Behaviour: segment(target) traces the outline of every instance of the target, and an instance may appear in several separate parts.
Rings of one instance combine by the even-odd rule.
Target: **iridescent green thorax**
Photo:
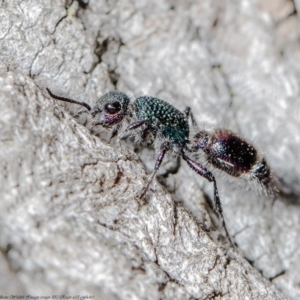
[[[143,96],[136,99],[134,103],[135,109],[138,120],[146,120],[151,122],[154,127],[158,129],[158,134],[169,140],[174,144],[183,146],[187,143],[189,136],[189,129],[188,122],[184,114],[171,105],[164,101],[157,98],[152,97],[148,96]]]

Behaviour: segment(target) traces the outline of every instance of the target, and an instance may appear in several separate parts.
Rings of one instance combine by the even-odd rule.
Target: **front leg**
[[[79,117],[83,114],[87,113],[90,114],[90,112],[86,110],[82,110],[80,111],[72,117],[77,118]]]
[[[125,130],[125,132],[133,130],[138,128],[149,122],[148,120],[138,120],[140,121],[136,121],[130,124]]]
[[[128,132],[139,128],[145,125],[141,132],[138,134],[140,134],[140,138],[143,140],[152,132],[154,132],[154,127],[153,127],[151,122],[147,120],[141,120],[131,123],[125,130],[122,134],[121,133],[120,139],[124,138]]]
[[[111,136],[109,140],[109,144],[113,138],[117,136],[120,129],[122,125],[123,124],[120,124],[116,125],[113,129]]]

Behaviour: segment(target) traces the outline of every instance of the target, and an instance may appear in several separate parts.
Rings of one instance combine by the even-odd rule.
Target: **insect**
[[[73,100],[55,95],[47,88],[48,93],[52,98],[63,101],[80,105],[87,109],[79,112],[76,116],[85,113],[90,113],[94,120],[92,125],[100,125],[107,128],[113,128],[112,137],[116,136],[122,126],[124,120],[133,120],[120,136],[130,133],[137,135],[141,141],[147,140],[158,145],[159,151],[152,174],[149,177],[140,195],[141,199],[145,194],[159,169],[167,152],[172,151],[177,155],[187,162],[188,166],[201,176],[213,183],[214,193],[213,209],[220,215],[222,225],[231,244],[233,245],[226,226],[215,177],[208,169],[198,162],[187,155],[187,151],[192,154],[201,150],[203,151],[209,164],[235,177],[247,177],[255,180],[266,188],[269,188],[272,178],[270,170],[264,158],[260,158],[255,148],[243,139],[229,130],[221,129],[210,131],[199,130],[189,107],[188,106],[183,113],[167,102],[157,98],[149,96],[143,96],[136,98],[131,105],[128,95],[115,90],[100,97],[93,109],[86,103]],[[191,118],[193,126],[198,131],[191,142],[190,135],[189,118]]]

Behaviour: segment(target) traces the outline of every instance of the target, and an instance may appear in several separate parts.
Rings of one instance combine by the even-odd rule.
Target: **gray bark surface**
[[[299,152],[300,144],[300,103],[299,98],[300,58],[298,1],[277,0],[246,1],[174,0],[154,1],[113,1],[91,0],[84,6],[85,1],[41,0],[21,1],[0,1],[0,225],[0,296],[20,295],[41,296],[64,295],[68,297],[89,295],[101,299],[300,299],[300,184]],[[76,121],[71,115],[81,109],[74,105],[65,105],[50,98],[45,90],[47,86],[56,94],[87,102],[93,106],[98,98],[106,92],[117,89],[135,97],[146,94],[166,100],[181,110],[189,105],[201,128],[228,128],[252,142],[266,158],[285,193],[275,197],[261,193],[259,187],[231,178],[211,168],[216,177],[228,229],[239,248],[233,249],[225,238],[217,217],[206,202],[213,197],[211,184],[198,176],[183,162],[170,155],[163,164],[159,178],[164,187],[155,180],[143,202],[137,198],[155,164],[154,150],[125,141],[119,145],[106,143],[106,130],[91,127],[84,117]]]

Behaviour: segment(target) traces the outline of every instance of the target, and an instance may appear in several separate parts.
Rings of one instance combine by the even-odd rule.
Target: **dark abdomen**
[[[253,168],[257,161],[257,152],[253,146],[230,131],[226,130],[217,130],[212,136],[208,146],[206,147],[205,151],[208,155],[208,158],[212,164],[221,169],[234,176],[239,176],[243,173],[247,173]]]

